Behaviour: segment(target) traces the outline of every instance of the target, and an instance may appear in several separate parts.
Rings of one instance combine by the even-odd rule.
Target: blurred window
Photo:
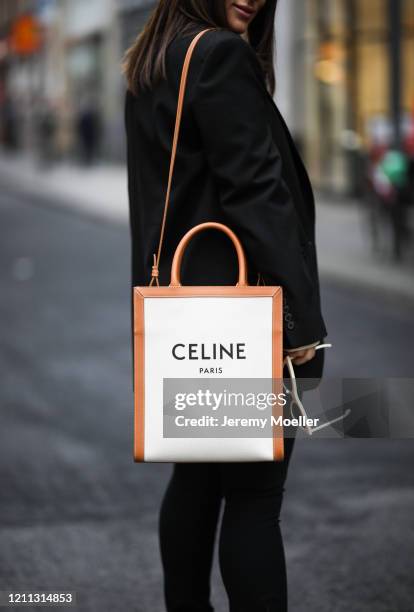
[[[351,147],[349,143],[367,145],[373,121],[389,121],[390,97],[389,0],[301,0],[301,9],[306,14],[304,32],[298,34],[305,38],[305,47],[308,53],[304,60],[306,67],[305,154],[315,185],[332,191],[352,191],[358,151],[357,146]],[[414,111],[414,0],[402,0],[403,17],[402,60],[402,116]],[[303,89],[303,82],[298,81],[295,86]]]

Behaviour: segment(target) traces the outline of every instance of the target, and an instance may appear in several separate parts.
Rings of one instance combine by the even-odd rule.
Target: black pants
[[[221,501],[224,497],[225,504],[219,539],[219,560],[222,577],[229,598],[230,612],[287,612],[287,585],[284,549],[279,523],[279,518],[287,470],[295,438],[285,438],[285,458],[283,462],[229,463],[190,463],[174,464],[173,473],[162,504],[160,515],[160,544],[165,580],[164,584],[167,612],[213,612],[210,602],[210,578],[215,536]]]

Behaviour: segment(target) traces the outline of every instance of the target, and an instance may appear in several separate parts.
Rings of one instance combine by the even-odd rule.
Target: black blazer
[[[267,284],[282,285],[284,292],[284,344],[289,348],[305,345],[324,338],[327,333],[321,312],[315,240],[315,204],[309,177],[285,123],[266,87],[260,64],[252,47],[237,34],[227,30],[210,31],[202,37],[193,54],[188,77],[173,185],[160,264],[160,284],[168,284],[174,251],[182,235],[196,224],[211,220],[225,223],[235,231],[243,244],[247,257],[250,283],[255,285],[259,271]],[[153,254],[158,246],[169,164],[180,76],[186,51],[193,35],[174,39],[168,48],[166,65],[167,79],[136,97],[128,91],[126,97],[125,116],[127,136],[128,178],[132,248],[132,285],[148,285],[150,278]],[[231,244],[227,237],[214,230],[197,236],[186,251],[182,269],[183,284],[235,284],[237,276],[237,260]],[[323,364],[323,351],[317,351],[315,359],[301,367],[298,376],[321,376]]]

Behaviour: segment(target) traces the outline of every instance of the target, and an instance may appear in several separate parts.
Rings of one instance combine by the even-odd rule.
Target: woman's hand
[[[284,352],[290,356],[292,361],[293,365],[301,365],[309,361],[314,358],[316,352],[315,348],[319,342],[318,340],[314,345],[302,347],[299,347],[295,349],[288,349]]]

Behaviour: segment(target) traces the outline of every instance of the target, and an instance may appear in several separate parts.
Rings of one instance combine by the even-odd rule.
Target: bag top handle
[[[239,274],[237,286],[243,287],[247,285],[247,269],[246,260],[243,248],[239,240],[233,231],[225,225],[217,222],[206,222],[195,226],[188,231],[181,239],[176,249],[172,262],[170,287],[181,287],[180,271],[182,259],[184,252],[190,241],[195,235],[206,230],[215,229],[223,232],[229,237],[233,244],[237,254],[239,270]]]
[[[158,286],[159,284],[158,278],[159,274],[159,262],[163,243],[167,213],[170,200],[172,181],[174,170],[182,113],[188,72],[192,55],[195,48],[198,42],[203,35],[209,31],[216,29],[214,28],[208,28],[199,32],[192,40],[186,53],[181,75],[178,99],[173,140],[170,162],[168,180],[163,213],[160,236],[157,254],[154,254],[154,262],[152,268],[150,287],[155,281]]]

